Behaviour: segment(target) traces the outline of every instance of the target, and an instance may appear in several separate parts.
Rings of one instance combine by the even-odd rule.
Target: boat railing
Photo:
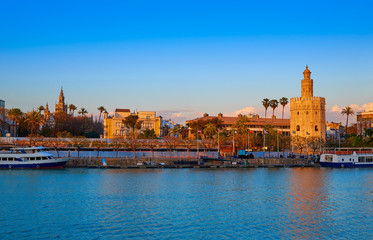
[[[337,148],[338,149],[334,148],[330,149],[324,149],[322,153],[324,154],[328,154],[345,155],[351,155],[355,153],[356,154],[373,154],[373,148]]]

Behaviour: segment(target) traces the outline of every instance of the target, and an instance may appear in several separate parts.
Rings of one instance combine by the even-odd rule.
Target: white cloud
[[[204,116],[203,115],[203,113],[194,110],[188,109],[180,109],[176,110],[161,110],[156,112],[158,116],[162,116],[164,120],[165,119],[170,119],[177,123],[184,124],[185,124],[185,120],[189,120]]]
[[[346,116],[341,114],[342,110],[346,107],[342,107],[338,105],[334,105],[336,106],[332,106],[330,110],[327,110],[326,116],[328,121],[341,122],[345,122],[346,120]],[[356,116],[356,113],[359,112],[371,110],[373,110],[373,102],[372,102],[361,105],[355,104],[348,105],[353,109],[353,110],[355,114],[354,116]],[[350,115],[349,120],[349,122],[353,123],[356,122],[356,117],[351,117]]]
[[[256,108],[251,106],[247,107],[246,107],[230,113],[224,115],[226,116],[235,117],[239,114],[247,115],[250,114],[256,114],[258,112]]]

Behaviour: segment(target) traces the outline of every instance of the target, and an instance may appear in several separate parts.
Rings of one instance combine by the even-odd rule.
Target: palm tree
[[[74,111],[78,109],[77,108],[74,104],[70,104],[68,108],[69,108],[70,115],[72,111],[73,114],[71,115],[74,115]]]
[[[82,116],[83,118],[87,112],[88,113],[86,109],[85,108],[81,108],[81,110],[79,110],[78,114],[81,114]]]
[[[262,104],[264,106],[265,110],[265,119],[266,117],[267,110],[270,105],[270,100],[268,98],[264,98],[266,99],[263,99]]]
[[[138,115],[129,115],[123,120],[122,121],[124,125],[128,128],[132,130],[132,138],[135,139],[135,130],[137,129],[141,129],[142,121],[138,121],[139,118]]]
[[[41,112],[45,110],[44,105],[43,107],[42,105],[38,107],[38,110],[41,115]]]
[[[19,108],[11,108],[13,109],[9,109],[7,113],[8,117],[11,119],[12,123],[12,136],[15,137],[16,135],[17,127],[17,122],[19,122],[21,117],[22,117],[23,113]]]
[[[354,115],[354,112],[350,106],[348,106],[343,109],[342,110],[341,114],[344,115],[348,116],[347,117],[346,122],[346,128],[345,133],[347,137],[348,131],[348,123],[349,115]]]
[[[174,128],[173,126],[173,128],[169,130],[169,135],[173,135],[175,138],[176,136],[180,131],[180,129],[179,128],[175,126]]]
[[[217,128],[214,124],[210,122],[211,123],[206,124],[205,128],[203,129],[203,133],[209,137],[210,140],[217,132]]]
[[[279,101],[279,102],[282,106],[283,107],[282,112],[282,120],[283,122],[284,114],[284,109],[285,107],[288,103],[288,98],[284,97],[282,97]]]
[[[40,113],[36,111],[32,111],[27,114],[25,121],[30,129],[31,134],[30,135],[30,145],[32,145],[32,137],[34,133],[37,129],[43,122],[43,118],[41,117]]]
[[[275,110],[278,106],[279,102],[275,99],[271,100],[269,104],[270,106],[273,110],[273,118],[275,116],[274,113]]]
[[[106,111],[106,109],[102,106],[101,106],[97,108],[100,112],[99,118],[98,122],[100,122],[100,120],[102,112]]]
[[[285,107],[288,103],[288,98],[284,97],[282,97],[279,101],[279,103],[283,106],[282,115],[282,120],[284,117],[284,109]]]

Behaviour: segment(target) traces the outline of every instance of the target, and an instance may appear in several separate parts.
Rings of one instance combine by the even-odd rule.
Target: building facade
[[[104,138],[113,139],[111,138],[120,137],[126,138],[130,135],[130,130],[124,125],[123,120],[127,117],[131,115],[136,115],[140,118],[137,120],[142,122],[140,132],[147,129],[151,130],[153,129],[158,137],[162,136],[162,117],[156,116],[156,112],[150,111],[142,111],[131,113],[129,109],[116,109],[113,116],[109,116],[107,112],[104,112],[104,123],[103,121],[104,129]]]
[[[356,114],[357,120],[357,134],[360,135],[364,135],[365,133],[365,129],[369,129],[373,127],[373,110],[368,110],[363,112],[359,112]]]
[[[275,129],[285,135],[290,136],[290,119],[276,119],[275,117],[269,118],[260,118],[259,115],[248,115],[249,122],[245,122],[245,126],[247,126],[251,133],[258,134],[264,132],[264,126],[271,125]],[[224,117],[222,113],[219,113],[218,116],[209,116],[206,112],[203,117],[190,120],[185,122],[188,127],[190,123],[194,121],[205,120],[203,121],[209,120],[213,120],[211,119],[217,118],[221,120],[221,124],[224,129],[231,130],[233,125],[244,115],[240,114],[236,117]],[[189,127],[189,137],[193,137],[192,133]]]
[[[337,139],[341,136],[339,135],[344,132],[344,127],[341,122],[337,123],[333,122],[326,122],[326,138],[333,139]]]
[[[290,124],[291,132],[293,136],[309,137],[317,137],[325,139],[326,135],[325,104],[325,97],[317,97],[313,96],[313,79],[311,79],[311,73],[307,65],[305,70],[303,73],[304,77],[301,81],[301,97],[291,98],[290,103]]]

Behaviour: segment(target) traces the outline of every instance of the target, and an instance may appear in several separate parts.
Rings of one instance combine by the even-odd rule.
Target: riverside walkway
[[[140,169],[149,168],[149,169],[156,168],[271,168],[294,167],[313,167],[317,166],[313,162],[303,159],[278,158],[258,159],[237,159],[215,160],[204,160],[193,158],[195,159],[175,158],[99,158],[72,158],[67,163],[65,167],[68,168],[142,168]],[[105,159],[106,165],[103,165],[103,159]]]

